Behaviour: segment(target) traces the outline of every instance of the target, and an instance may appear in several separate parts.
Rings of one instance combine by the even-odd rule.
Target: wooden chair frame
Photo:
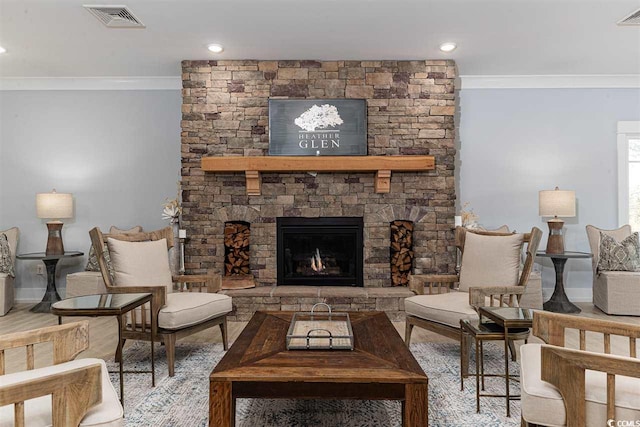
[[[517,285],[513,286],[473,287],[469,288],[469,304],[475,308],[485,305],[485,298],[489,296],[492,307],[495,303],[501,306],[513,306],[519,303],[521,296],[523,295],[532,270],[535,257],[542,235],[542,231],[534,226],[531,231],[523,236],[526,244],[526,258]],[[435,294],[446,293],[457,289],[459,282],[459,275],[455,274],[447,275],[410,275],[409,286],[416,295],[424,295],[427,289],[429,294]],[[459,326],[455,327],[424,319],[410,315],[406,315],[405,342],[409,346],[412,330],[415,325],[458,341],[460,337],[461,331]],[[493,236],[508,236],[512,233],[504,233],[481,231],[470,231],[462,227],[455,227],[455,245],[463,254],[466,233],[471,232],[477,234]]]
[[[97,226],[89,232],[94,250],[96,254],[101,273],[108,293],[152,293],[151,311],[153,309],[153,324],[147,326],[145,309],[143,305],[140,322],[137,322],[133,311],[130,324],[123,326],[122,336],[124,340],[129,339],[151,341],[152,328],[157,340],[165,344],[169,372],[169,376],[174,376],[175,356],[175,342],[179,339],[217,325],[221,331],[224,349],[228,349],[227,323],[226,314],[205,321],[197,324],[178,329],[165,329],[158,326],[157,321],[160,310],[166,303],[166,289],[165,285],[147,286],[116,286],[110,272],[104,256],[104,250],[108,238],[136,242],[165,239],[169,250],[174,244],[173,232],[170,226],[158,231],[119,235],[103,234]],[[221,279],[212,275],[179,275],[172,277],[173,282],[178,284],[176,291],[185,292],[193,292],[196,287],[198,292],[208,292],[215,293],[221,289]],[[116,361],[120,358],[122,354],[116,354]]]
[[[640,325],[630,324],[600,319],[595,319],[556,313],[535,311],[533,322],[533,334],[548,344],[541,347],[541,378],[555,386],[562,396],[566,411],[567,427],[581,427],[586,425],[585,376],[585,370],[601,371],[607,373],[607,419],[615,419],[615,375],[640,378],[640,363],[637,352],[637,343],[640,336]],[[611,354],[611,335],[629,339],[629,357],[615,356]],[[604,355],[586,351],[586,332],[600,333],[603,341]],[[565,348],[565,335],[567,328],[579,331],[579,350]],[[536,425],[526,422],[523,417],[521,425],[531,427]]]
[[[52,426],[57,427],[78,426],[89,409],[102,402],[102,368],[99,363],[88,366],[48,375],[14,384],[0,387],[0,406],[14,404],[14,426],[25,427],[24,401],[48,395],[52,395]],[[26,370],[34,370],[34,344],[53,342],[53,365],[71,361],[81,352],[89,348],[89,321],[77,322],[0,336],[0,375],[5,375],[5,350],[26,347]]]

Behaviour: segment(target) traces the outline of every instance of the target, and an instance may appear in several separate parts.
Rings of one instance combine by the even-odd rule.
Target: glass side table
[[[470,325],[465,327],[468,331],[473,332],[474,328],[479,331],[474,338],[476,338],[476,345],[478,345],[478,339],[483,340],[504,340],[504,349],[505,369],[504,373],[505,383],[505,395],[485,395],[485,397],[506,397],[506,416],[510,417],[510,401],[519,399],[520,395],[510,395],[510,380],[516,380],[516,378],[510,378],[509,369],[509,344],[514,340],[527,340],[533,320],[533,311],[530,309],[514,307],[479,307],[479,326]],[[476,375],[480,372],[482,381],[484,378],[483,368],[479,367],[480,371],[476,371]],[[491,321],[485,324],[483,317]],[[482,361],[482,354],[476,356],[476,361],[479,356]],[[479,409],[479,400],[476,401]],[[477,386],[479,378],[476,378]],[[494,326],[490,326],[492,321]]]
[[[61,300],[56,287],[55,276],[57,264],[62,259],[77,257],[84,255],[83,252],[75,251],[65,251],[64,254],[48,255],[44,252],[40,252],[23,254],[18,254],[15,258],[22,260],[41,260],[45,264],[47,275],[47,287],[44,295],[42,301],[30,309],[31,312],[49,313],[51,305],[55,302]]]
[[[51,313],[58,316],[58,322],[60,325],[62,321],[61,316],[87,316],[91,317],[110,316],[116,316],[118,323],[118,343],[117,354],[120,354],[119,363],[120,397],[121,402],[124,409],[124,398],[123,365],[122,348],[124,343],[122,337],[122,332],[126,324],[126,314],[137,308],[147,303],[152,304],[152,293],[123,293],[119,294],[113,293],[102,294],[88,295],[70,298],[59,301],[51,305]],[[154,351],[155,333],[152,327],[151,334],[151,371],[125,371],[128,373],[151,373],[152,379],[152,386],[155,387],[155,364]],[[150,325],[152,325],[154,320],[153,307],[151,307],[151,321]]]

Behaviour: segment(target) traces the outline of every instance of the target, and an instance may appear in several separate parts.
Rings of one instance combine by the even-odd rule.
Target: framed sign
[[[367,155],[367,147],[366,99],[269,99],[269,155],[304,156],[328,156]]]

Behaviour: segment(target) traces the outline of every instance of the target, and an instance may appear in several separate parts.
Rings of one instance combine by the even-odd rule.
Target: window
[[[618,176],[619,180],[618,185],[619,225],[630,224],[634,231],[640,231],[640,122],[636,121],[622,121],[618,123]]]

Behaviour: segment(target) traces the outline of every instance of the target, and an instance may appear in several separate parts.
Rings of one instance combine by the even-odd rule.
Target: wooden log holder
[[[375,187],[375,193],[388,193],[390,189],[391,175],[392,171],[406,172],[411,171],[426,171],[435,169],[435,161],[433,156],[424,156],[413,155],[409,156],[311,156],[307,157],[279,156],[244,156],[202,157],[201,166],[204,171],[217,173],[228,172],[245,172],[247,195],[261,195],[261,172],[376,172]]]

